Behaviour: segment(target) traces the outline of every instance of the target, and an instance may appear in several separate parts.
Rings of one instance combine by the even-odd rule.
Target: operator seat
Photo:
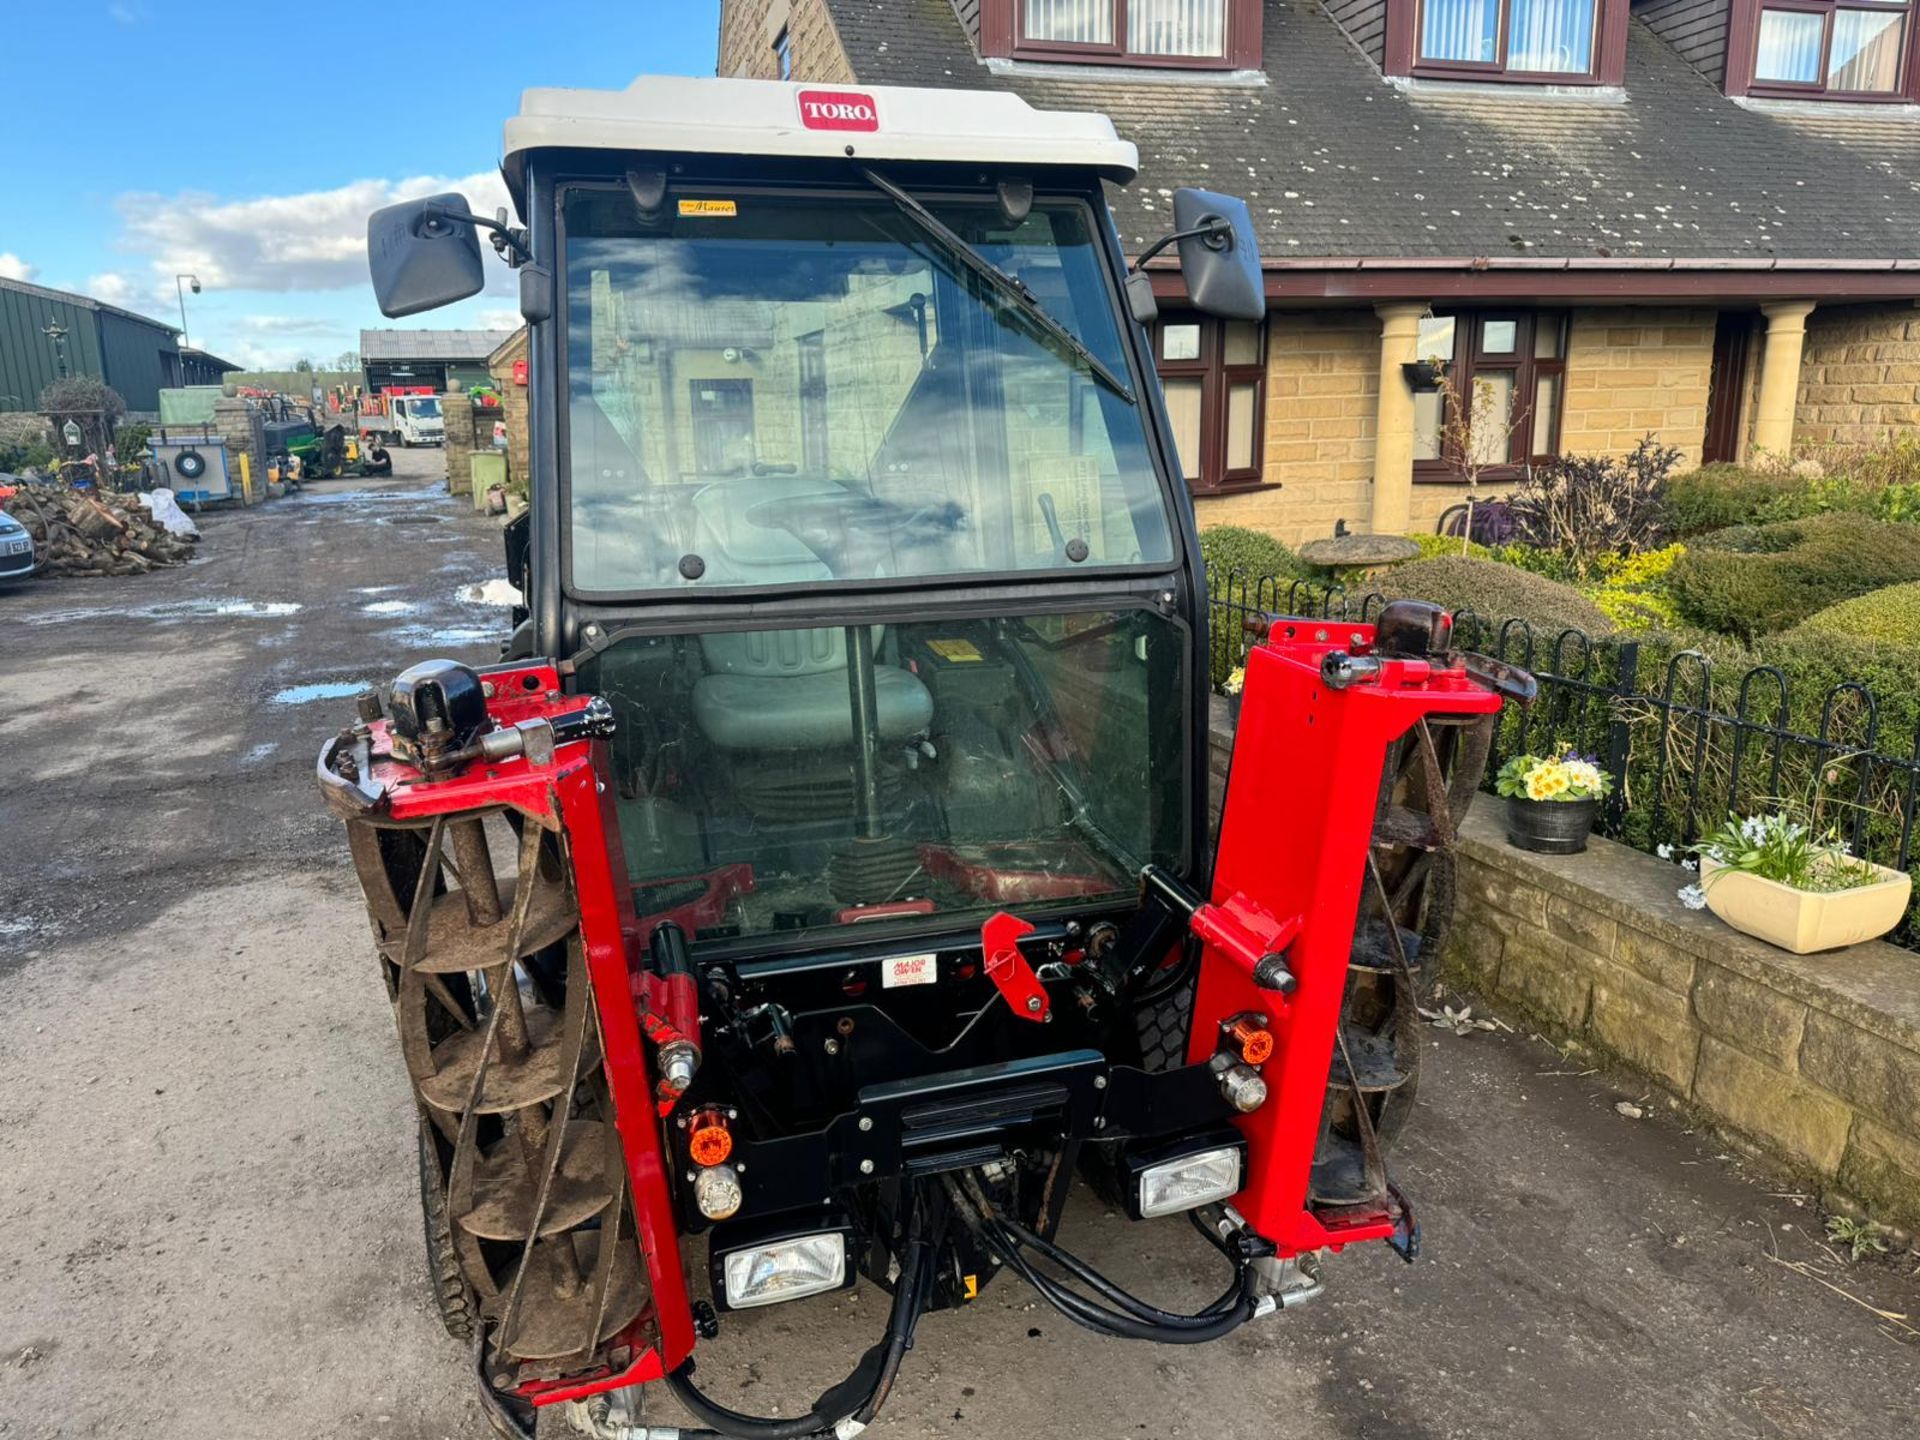
[[[700,639],[708,672],[696,682],[691,701],[702,734],[723,751],[757,751],[818,748],[849,743],[854,739],[845,629],[836,627],[708,634]],[[759,587],[834,579],[830,566],[790,531],[749,519],[751,508],[769,501],[843,495],[844,487],[817,477],[767,476],[717,482],[702,488],[693,499],[695,550],[705,562],[708,583]],[[926,730],[934,713],[931,695],[917,677],[896,665],[875,663],[877,726],[881,740],[899,741]],[[885,627],[872,627],[877,648]]]

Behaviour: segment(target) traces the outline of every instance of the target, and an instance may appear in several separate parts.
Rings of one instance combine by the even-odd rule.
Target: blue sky
[[[409,3],[345,7],[174,0],[64,0],[9,7],[5,102],[0,118],[0,273],[86,294],[179,323],[174,273],[197,273],[205,290],[186,299],[192,341],[244,365],[283,365],[303,356],[325,361],[356,346],[360,327],[392,324],[379,316],[366,283],[363,223],[372,207],[452,181],[483,211],[504,200],[496,175],[502,124],[527,86],[622,87],[638,73],[713,74],[719,0],[635,0],[510,8]],[[489,294],[414,323],[438,325],[515,324],[505,267],[495,266]]]

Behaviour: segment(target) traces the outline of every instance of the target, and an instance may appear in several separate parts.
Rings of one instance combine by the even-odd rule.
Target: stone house
[[[1137,253],[1170,228],[1171,189],[1193,183],[1243,195],[1259,225],[1270,310],[1265,326],[1223,325],[1187,311],[1177,268],[1153,268],[1163,312],[1153,336],[1171,417],[1203,524],[1248,523],[1294,543],[1333,529],[1424,530],[1464,495],[1460,456],[1447,452],[1444,393],[1416,386],[1417,360],[1444,361],[1453,392],[1470,398],[1482,484],[1489,491],[1551,454],[1624,451],[1650,432],[1695,463],[1788,453],[1798,444],[1880,442],[1920,423],[1920,23],[1906,0],[723,0],[719,73],[820,83],[1013,89],[1039,108],[1105,111],[1141,151],[1140,178],[1109,193],[1123,245]]]

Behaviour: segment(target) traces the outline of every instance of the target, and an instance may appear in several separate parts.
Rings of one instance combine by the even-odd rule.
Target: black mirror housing
[[[368,220],[368,258],[373,287],[383,316],[400,318],[475,296],[485,287],[484,265],[477,230],[463,219],[470,211],[464,195],[446,193],[387,207],[373,213]]]
[[[1176,231],[1211,229],[1213,233],[1188,236],[1177,241],[1180,264],[1188,295],[1196,308],[1220,319],[1257,322],[1265,318],[1266,308],[1260,258],[1249,211],[1243,199],[1195,188],[1180,188],[1172,195]]]

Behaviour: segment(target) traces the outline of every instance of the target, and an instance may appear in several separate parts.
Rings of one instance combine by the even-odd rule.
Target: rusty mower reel
[[[557,722],[494,729],[475,672],[447,662],[428,662],[395,681],[387,754],[376,754],[377,701],[362,700],[362,722],[322,753],[321,788],[344,819],[421,1121],[422,1194],[432,1277],[446,1328],[461,1339],[479,1330],[484,1384],[508,1396],[527,1387],[629,1364],[648,1297],[630,1211],[626,1168],[602,1071],[600,1032],[582,942],[565,832],[556,813],[508,804],[445,805],[432,814],[400,819],[388,797],[398,787],[420,794],[461,774],[472,760],[552,752]],[[571,734],[597,733],[584,718]]]

